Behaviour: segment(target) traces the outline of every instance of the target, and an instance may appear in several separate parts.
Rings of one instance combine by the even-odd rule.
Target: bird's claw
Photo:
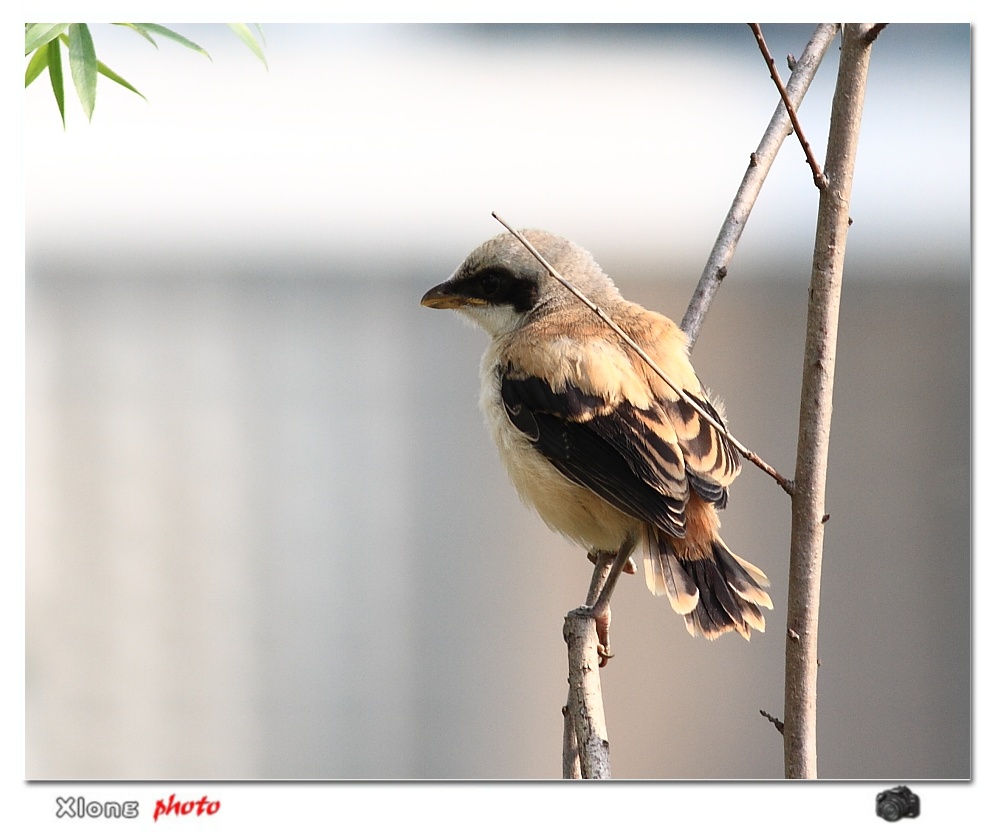
[[[602,668],[605,667],[609,659],[614,657],[614,654],[612,653],[607,645],[599,643],[597,647],[597,651],[599,659],[598,666]]]
[[[610,649],[609,634],[609,629],[611,618],[610,607],[606,607],[601,615],[594,615],[596,631],[598,640],[597,651],[599,659],[599,667],[605,667],[608,660],[614,656]]]

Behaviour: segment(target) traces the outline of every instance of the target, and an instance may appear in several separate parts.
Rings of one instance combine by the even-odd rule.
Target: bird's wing
[[[611,403],[594,394],[584,392],[575,384],[567,383],[563,390],[555,390],[545,379],[524,373],[510,364],[501,370],[500,388],[505,411],[510,421],[552,465],[570,480],[584,486],[620,510],[679,537],[685,534],[684,511],[688,496],[688,485],[683,462],[673,427],[666,422],[657,420],[653,412],[640,410],[625,402]]]
[[[723,436],[690,405],[679,399],[671,402],[664,400],[661,406],[674,426],[683,455],[689,483],[698,495],[722,510],[727,504],[727,488],[740,471],[740,461],[736,451]],[[685,389],[684,393],[689,397],[720,426],[724,427],[724,420],[717,410],[701,391],[695,394]]]
[[[671,426],[655,424],[650,413],[642,412],[623,402],[612,404],[571,384],[559,392],[538,376],[523,375],[512,366],[506,366],[501,375],[501,394],[508,419],[552,465],[572,481],[586,487],[621,511],[666,530],[677,537],[683,537],[685,525],[684,512],[687,503],[688,485],[682,458]]]
[[[691,490],[720,509],[727,501],[727,487],[739,471],[736,451],[638,357],[612,338],[571,336],[531,340],[526,349],[507,351],[499,370],[501,395],[508,420],[567,478],[586,487],[618,509],[680,538],[686,531],[685,507]],[[685,342],[675,325],[665,317],[637,308],[640,314],[634,325],[636,341],[650,345],[644,349],[718,424],[724,424],[718,412],[708,400],[686,356]]]
[[[741,466],[738,454],[728,440],[637,356],[631,358],[644,374],[655,401],[674,427],[684,459],[690,485],[705,500],[723,509],[727,501],[727,488],[740,472]],[[630,304],[621,323],[663,371],[681,388],[682,392],[721,427],[725,428],[725,420],[719,402],[712,402],[696,375],[687,356],[684,335],[672,321],[663,315]]]

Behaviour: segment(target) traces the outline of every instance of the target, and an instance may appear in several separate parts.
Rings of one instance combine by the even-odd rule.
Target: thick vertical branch
[[[792,507],[791,553],[787,621],[784,736],[785,774],[788,778],[817,778],[816,726],[818,621],[825,514],[825,496],[841,284],[848,229],[851,187],[871,48],[868,24],[848,24],[843,27],[842,48],[824,170],[829,186],[821,192],[812,269],[802,384],[797,459]]]

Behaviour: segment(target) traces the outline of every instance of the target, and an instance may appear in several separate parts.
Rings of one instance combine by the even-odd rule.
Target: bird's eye
[[[486,272],[481,275],[479,279],[481,293],[484,297],[491,298],[497,294],[502,285],[502,281],[500,275],[493,272]]]

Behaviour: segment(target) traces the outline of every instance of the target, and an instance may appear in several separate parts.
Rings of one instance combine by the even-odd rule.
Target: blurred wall
[[[264,264],[228,271],[191,262],[111,259],[82,268],[35,262],[28,283],[28,776],[32,778],[557,778],[560,711],[566,692],[561,616],[581,601],[589,571],[586,560],[519,504],[497,462],[477,409],[477,365],[486,339],[451,316],[418,307],[420,293],[448,270],[440,261],[397,275],[371,275],[351,264]],[[820,653],[821,775],[838,778],[956,778],[969,776],[969,298],[966,286],[881,288],[853,282],[844,298],[832,450]],[[772,577],[774,605],[766,634],[707,642],[690,639],[665,602],[648,596],[640,576],[625,581],[614,607],[615,659],[605,671],[604,685],[616,772],[620,777],[777,778],[782,770],[779,737],[757,712],[781,713],[789,505],[772,481],[747,466],[724,517],[725,538]],[[725,399],[735,433],[783,471],[793,468],[805,296],[804,285],[774,282],[725,287],[694,354],[698,371]],[[627,279],[626,294],[678,316],[683,306],[673,285]]]

